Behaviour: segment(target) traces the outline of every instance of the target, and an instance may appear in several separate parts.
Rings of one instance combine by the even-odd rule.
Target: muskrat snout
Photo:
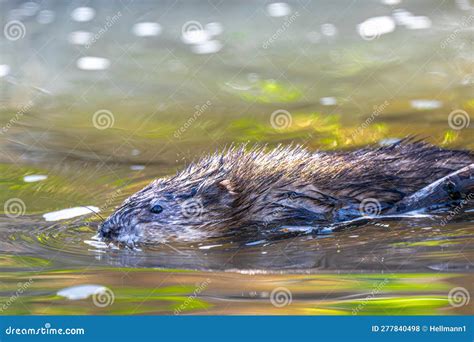
[[[100,225],[99,230],[99,234],[100,238],[107,239],[112,239],[117,237],[118,235],[118,231],[117,229],[113,229],[113,225],[110,222],[110,220],[106,220]]]

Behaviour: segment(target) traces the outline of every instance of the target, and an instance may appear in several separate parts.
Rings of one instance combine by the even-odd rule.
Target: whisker
[[[96,215],[97,216],[102,220],[102,223],[105,222],[105,219],[97,212],[88,207],[84,207],[86,208]]]

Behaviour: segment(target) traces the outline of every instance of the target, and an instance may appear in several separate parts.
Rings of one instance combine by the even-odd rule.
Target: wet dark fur
[[[474,162],[472,152],[441,149],[425,143],[405,140],[386,147],[361,149],[351,152],[311,152],[300,146],[280,147],[269,151],[264,147],[232,147],[223,152],[207,156],[172,177],[156,180],[126,200],[100,227],[100,236],[129,244],[162,242],[170,239],[199,240],[214,236],[235,235],[246,228],[263,231],[283,226],[322,226],[361,217],[360,204],[367,199],[375,199],[382,214],[388,212],[396,203],[441,178]],[[164,210],[158,214],[152,213],[149,208],[158,203]],[[192,212],[193,205],[196,211]]]

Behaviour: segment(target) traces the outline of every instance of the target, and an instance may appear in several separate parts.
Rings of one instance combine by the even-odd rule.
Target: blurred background
[[[441,226],[439,221],[415,219],[366,227],[364,232],[344,232],[337,236],[299,238],[277,243],[260,242],[245,247],[217,242],[208,245],[158,246],[155,250],[139,251],[110,250],[93,237],[100,218],[90,214],[91,209],[106,217],[119,202],[155,178],[171,174],[204,153],[238,142],[277,144],[302,143],[310,149],[340,150],[369,145],[383,145],[412,134],[443,147],[474,149],[471,119],[474,111],[473,2],[468,0],[444,1],[421,0],[301,1],[276,2],[266,1],[0,1],[0,204],[0,269],[0,290],[6,301],[33,273],[36,280],[6,313],[134,313],[127,305],[136,300],[138,313],[172,312],[183,303],[198,281],[206,283],[203,297],[180,311],[220,313],[351,313],[374,287],[385,302],[362,301],[365,313],[469,313],[466,306],[449,306],[447,292],[456,284],[472,290],[472,220]],[[116,304],[104,308],[55,296],[61,288],[85,283],[107,285],[114,290]],[[279,308],[266,300],[274,288],[282,284],[290,288],[296,305]],[[280,277],[263,276],[248,289],[248,269],[261,272],[288,271]],[[150,267],[213,271],[186,275],[154,271]],[[290,273],[330,272],[323,276],[295,276]],[[143,276],[130,278],[131,269]],[[242,272],[228,275],[223,270]],[[337,290],[328,297],[328,288]]]

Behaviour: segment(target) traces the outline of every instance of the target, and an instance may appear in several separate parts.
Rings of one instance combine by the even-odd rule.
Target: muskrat
[[[388,146],[369,148],[343,152],[311,152],[300,146],[277,147],[268,151],[266,147],[233,146],[220,153],[211,154],[190,165],[174,176],[156,180],[127,199],[99,228],[99,237],[132,245],[136,243],[151,244],[172,240],[193,241],[226,236],[236,238],[248,231],[264,233],[287,231],[292,227],[310,227],[315,231],[335,224],[353,221],[362,218],[394,214],[443,206],[466,197],[474,188],[474,155],[468,151],[442,149],[421,141],[405,139]]]

